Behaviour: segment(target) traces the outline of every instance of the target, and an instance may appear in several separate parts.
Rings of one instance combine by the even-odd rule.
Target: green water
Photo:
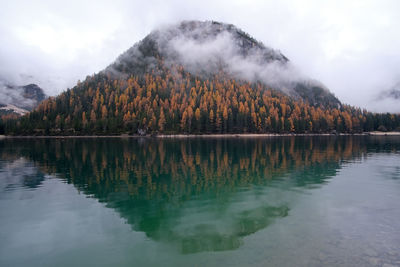
[[[310,137],[198,139],[80,139],[0,139],[0,266],[381,266],[385,264],[400,266],[400,137]]]

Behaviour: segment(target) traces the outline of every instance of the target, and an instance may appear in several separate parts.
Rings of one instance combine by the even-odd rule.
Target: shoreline
[[[140,135],[129,135],[125,134],[119,135],[84,135],[76,136],[72,135],[60,136],[20,136],[0,135],[0,139],[13,139],[36,138],[52,138],[56,139],[73,138],[155,138],[168,139],[199,138],[245,138],[286,137],[296,137],[300,136],[302,137],[325,136],[400,136],[400,132],[382,132],[372,131],[374,132],[354,133],[341,133],[337,134],[325,133],[310,133],[296,134],[292,133],[282,134],[267,133],[263,134],[202,134],[175,134],[167,135],[169,134],[147,135],[142,136]]]

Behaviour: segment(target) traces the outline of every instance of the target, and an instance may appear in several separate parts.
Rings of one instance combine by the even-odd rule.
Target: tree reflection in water
[[[280,218],[290,215],[290,205],[295,201],[293,192],[311,189],[322,185],[335,175],[343,162],[350,161],[363,157],[369,150],[387,149],[379,145],[378,139],[370,145],[365,145],[365,138],[341,137],[319,137],[313,138],[287,137],[285,138],[260,138],[182,139],[155,139],[151,138],[111,139],[9,139],[0,141],[1,164],[18,161],[15,155],[22,156],[34,164],[44,174],[51,174],[75,186],[79,191],[97,199],[108,207],[114,209],[131,225],[133,230],[143,232],[152,240],[169,243],[175,246],[183,253],[192,253],[204,251],[216,251],[237,249],[243,242],[243,238],[263,229]],[[37,187],[44,179],[33,182],[29,180],[20,182],[28,187]]]

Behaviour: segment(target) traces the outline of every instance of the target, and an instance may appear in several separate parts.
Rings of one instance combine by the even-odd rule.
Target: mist
[[[14,105],[20,108],[31,108],[36,104],[36,100],[29,99],[24,97],[24,88],[11,86],[0,81],[0,105]]]
[[[207,39],[196,40],[191,36],[187,36],[183,33],[178,33],[177,37],[171,40],[168,53],[178,55],[179,60],[189,72],[199,75],[204,72],[213,73],[217,73],[222,69],[233,76],[243,80],[254,81],[261,81],[275,88],[284,89],[294,83],[306,79],[304,76],[282,57],[279,52],[268,49],[262,50],[258,48],[250,48],[247,55],[243,55],[237,39],[230,32],[224,31],[217,35]],[[277,57],[277,59],[266,61],[262,60],[265,56],[266,51]]]
[[[377,100],[377,96],[393,87],[400,79],[400,37],[398,30],[400,23],[400,4],[394,0],[372,1],[303,1],[297,0],[277,1],[196,1],[184,2],[176,0],[170,1],[130,1],[126,0],[85,2],[74,0],[64,3],[47,0],[35,1],[19,0],[13,1],[5,0],[0,11],[0,78],[14,84],[23,85],[36,82],[49,95],[55,95],[75,85],[77,81],[102,70],[116,59],[119,55],[152,31],[166,24],[177,23],[183,20],[213,20],[234,24],[269,47],[281,51],[290,61],[295,73],[288,72],[290,78],[294,75],[305,76],[320,81],[344,103],[382,112],[400,112],[399,99],[385,98]],[[237,72],[244,76],[262,73],[262,69],[248,72],[241,65]],[[245,62],[250,70],[259,68],[256,62]],[[232,58],[232,67],[244,63],[238,58]],[[280,72],[280,66],[272,66],[268,73]],[[275,75],[269,75],[268,80],[272,81]],[[188,43],[186,49],[193,45]]]

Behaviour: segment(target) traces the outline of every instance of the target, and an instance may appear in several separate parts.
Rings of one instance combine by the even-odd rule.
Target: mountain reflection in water
[[[334,176],[343,163],[356,160],[366,155],[370,151],[393,149],[380,144],[379,138],[365,145],[365,138],[341,137],[322,137],[310,138],[289,137],[285,138],[261,138],[247,139],[239,138],[205,139],[153,139],[149,138],[115,139],[14,139],[0,141],[1,165],[9,164],[8,169],[21,172],[33,168],[42,175],[21,175],[21,186],[34,189],[40,186],[45,179],[45,175],[53,175],[75,186],[80,192],[97,199],[108,207],[114,209],[135,231],[144,232],[148,238],[156,241],[169,243],[185,254],[206,251],[220,251],[237,249],[243,242],[243,238],[263,229],[274,223],[279,223],[279,219],[290,215],[291,208],[296,202],[296,196],[292,191],[306,194],[311,189],[321,186]],[[2,185],[2,190],[13,190],[11,184]],[[12,162],[17,166],[13,169]]]

